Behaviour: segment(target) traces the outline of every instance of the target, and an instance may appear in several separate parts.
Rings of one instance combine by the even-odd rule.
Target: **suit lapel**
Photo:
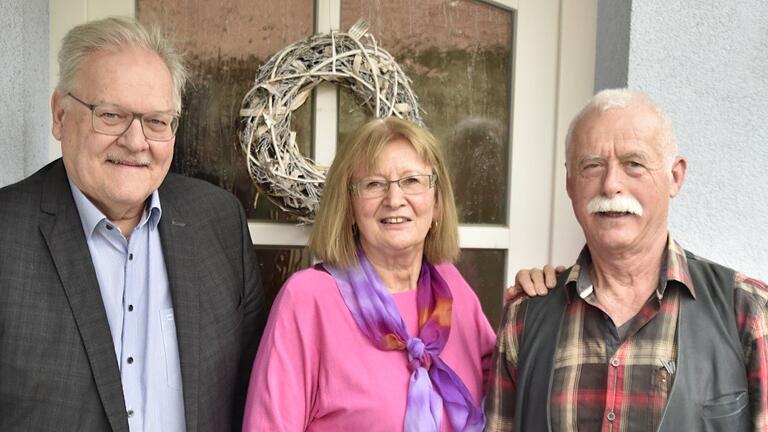
[[[81,222],[69,186],[62,161],[58,161],[47,175],[42,193],[41,210],[48,215],[41,224],[40,229],[54,262],[80,334],[90,365],[98,392],[113,431],[127,431],[128,427],[120,375],[105,310],[92,261],[84,236]]]
[[[184,215],[189,215],[192,210],[178,197],[184,194],[172,189],[173,174],[169,174],[159,191],[162,209],[162,217],[159,225],[163,251],[174,308],[180,359],[187,431],[197,431],[198,394],[200,342],[199,291],[196,272],[197,265],[195,233],[190,220]]]

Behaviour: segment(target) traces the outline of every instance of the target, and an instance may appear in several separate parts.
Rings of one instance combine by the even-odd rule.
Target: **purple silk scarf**
[[[407,352],[411,374],[408,391],[404,425],[404,432],[439,432],[444,407],[454,431],[459,432],[470,432],[481,431],[484,425],[484,415],[459,377],[439,356],[448,339],[451,323],[452,295],[446,282],[433,266],[424,259],[417,285],[417,300],[419,332],[417,337],[410,336],[393,299],[362,250],[358,248],[360,266],[343,269],[324,265],[325,269],[333,276],[344,300],[359,328],[376,347],[383,350],[403,350]]]

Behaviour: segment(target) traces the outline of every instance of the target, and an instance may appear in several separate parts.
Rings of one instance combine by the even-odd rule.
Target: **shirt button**
[[[133,416],[134,415],[134,411],[129,409],[127,412],[127,415],[129,418]]]
[[[615,413],[613,412],[609,412],[606,417],[611,422],[613,422],[615,419]]]
[[[112,230],[114,227],[112,225],[108,224],[106,226],[107,231],[108,230]]]
[[[611,365],[614,367],[618,367],[620,363],[618,359],[619,358],[613,358],[611,361]]]
[[[129,305],[128,307],[128,311],[130,312],[133,311],[134,308],[133,305]]]
[[[127,362],[128,364],[132,364],[134,360],[133,357],[128,357]]]
[[[132,260],[133,259],[133,255],[131,252],[128,257],[129,260]]]

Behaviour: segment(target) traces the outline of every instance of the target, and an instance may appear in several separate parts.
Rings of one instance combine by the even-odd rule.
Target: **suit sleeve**
[[[237,208],[237,212],[239,216],[242,241],[242,259],[243,279],[241,311],[243,315],[241,341],[241,356],[239,363],[237,378],[237,389],[235,398],[233,427],[239,429],[243,415],[249,377],[259,343],[265,324],[268,311],[266,306],[260,271],[247,224],[247,220],[244,211],[238,202],[233,199]]]
[[[258,432],[304,431],[313,418],[313,404],[317,394],[320,358],[318,344],[323,338],[314,322],[323,312],[315,309],[317,305],[306,292],[307,281],[299,273],[287,281],[274,303],[252,372],[243,427],[243,431]]]

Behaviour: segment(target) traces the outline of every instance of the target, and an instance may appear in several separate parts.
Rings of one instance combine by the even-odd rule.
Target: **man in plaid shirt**
[[[679,192],[686,174],[686,160],[678,154],[669,119],[646,95],[628,90],[606,90],[596,94],[572,122],[566,141],[567,190],[587,243],[574,266],[559,276],[557,287],[545,297],[515,297],[508,306],[499,331],[495,361],[486,402],[487,431],[729,431],[768,430],[768,349],[766,342],[768,287],[763,283],[703,259],[683,249],[667,232],[669,201]]]

